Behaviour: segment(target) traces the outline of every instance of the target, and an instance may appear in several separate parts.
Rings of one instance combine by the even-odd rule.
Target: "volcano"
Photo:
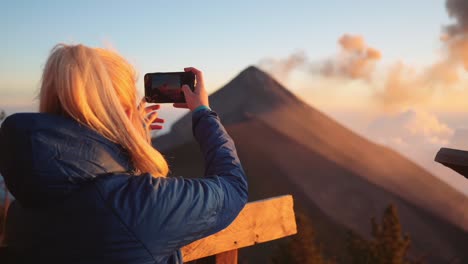
[[[249,197],[251,201],[284,194],[293,194],[297,211],[304,212],[313,222],[317,237],[324,249],[340,259],[346,258],[335,252],[343,251],[343,243],[347,230],[351,230],[369,238],[371,217],[380,217],[389,203],[397,206],[404,233],[408,232],[412,240],[411,253],[415,256],[425,256],[429,263],[447,263],[455,259],[468,260],[468,198],[422,168],[394,151],[373,143],[349,130],[301,100],[263,71],[251,66],[210,96],[210,105],[219,115],[229,134],[233,137],[242,163],[249,179]],[[203,175],[203,162],[198,145],[193,139],[191,125],[191,114],[189,113],[176,122],[169,133],[155,138],[153,144],[168,160],[173,175],[191,177]],[[240,250],[240,259],[244,258],[253,263],[266,263],[269,257],[266,249],[259,256],[259,246]]]

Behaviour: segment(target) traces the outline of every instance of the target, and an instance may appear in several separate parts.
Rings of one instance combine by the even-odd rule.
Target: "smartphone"
[[[183,84],[184,85],[188,85],[192,91],[194,91],[196,78],[194,73],[190,72],[167,72],[163,73],[160,72],[156,73],[148,73],[144,75],[145,95],[146,101],[152,103],[186,103],[185,97],[181,88]]]

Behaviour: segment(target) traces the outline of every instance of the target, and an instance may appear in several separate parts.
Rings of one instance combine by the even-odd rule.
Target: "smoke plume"
[[[445,33],[446,35],[442,38],[448,48],[449,54],[449,60],[455,63],[459,62],[463,63],[464,67],[468,70],[468,1],[464,0],[446,0],[446,8],[450,17],[456,21],[452,24],[445,27]]]
[[[353,79],[370,78],[374,70],[376,62],[381,59],[381,53],[377,49],[367,46],[362,36],[345,34],[340,38],[338,42],[341,47],[341,53],[336,58],[325,61],[321,69],[322,74],[331,77],[335,76]]]
[[[294,53],[283,59],[278,59],[270,58],[264,59],[259,63],[261,68],[265,69],[267,71],[278,79],[282,81],[287,81],[291,73],[295,70],[299,69],[306,64],[308,60],[307,57],[303,51],[298,51]]]
[[[280,80],[286,82],[293,71],[298,70],[303,70],[311,72],[313,74],[318,74],[330,77],[340,77],[346,79],[370,79],[375,69],[376,64],[382,57],[380,51],[367,45],[363,37],[358,35],[344,34],[338,41],[340,48],[340,52],[334,56],[322,61],[309,61],[304,51],[298,51],[293,53],[287,57],[282,59],[272,58],[267,58],[260,61],[259,66]]]
[[[446,31],[451,37],[458,36],[465,36],[468,32],[468,2],[464,0],[446,0],[446,8],[448,12],[449,16],[455,19],[455,23],[446,27]]]

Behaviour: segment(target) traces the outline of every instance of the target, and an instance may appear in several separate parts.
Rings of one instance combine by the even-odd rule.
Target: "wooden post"
[[[233,249],[235,250],[232,250],[220,253],[216,255],[216,264],[237,264],[238,262],[238,249]]]

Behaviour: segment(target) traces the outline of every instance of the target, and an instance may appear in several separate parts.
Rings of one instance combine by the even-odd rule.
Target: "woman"
[[[181,247],[225,228],[234,220],[247,201],[247,182],[232,140],[223,127],[216,113],[210,110],[202,73],[193,67],[184,69],[196,73],[197,83],[194,93],[186,86],[182,87],[187,104],[174,104],[175,107],[186,107],[192,111],[194,137],[198,141],[205,160],[205,178],[189,179],[168,176],[168,166],[163,156],[150,145],[149,128],[159,128],[162,120],[157,118],[157,106],[137,107],[135,71],[121,56],[108,50],[76,45],[58,45],[52,51],[44,69],[40,94],[40,113],[15,114],[4,120],[0,132],[0,171],[16,201],[9,207],[7,223],[7,241],[9,252],[15,262],[54,263],[182,263]]]

